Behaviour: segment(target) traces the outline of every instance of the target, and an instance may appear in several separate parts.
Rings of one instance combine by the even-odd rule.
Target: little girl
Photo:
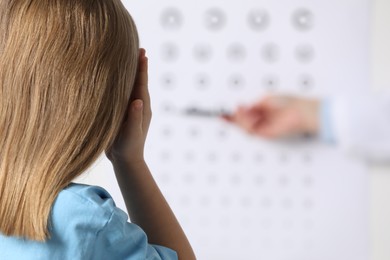
[[[0,259],[195,259],[191,246],[175,217],[153,179],[143,158],[143,149],[151,117],[145,50],[139,50],[137,31],[132,19],[119,0],[0,0]],[[112,164],[132,222],[127,222],[127,215],[116,206],[108,193],[103,188],[72,183],[73,179],[83,173],[104,151]]]

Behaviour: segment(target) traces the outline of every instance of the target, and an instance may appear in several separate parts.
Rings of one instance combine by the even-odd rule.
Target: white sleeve
[[[336,97],[330,101],[330,110],[329,112],[335,141],[349,154],[365,159],[371,162],[390,162],[390,93],[379,93],[370,95],[360,96]]]

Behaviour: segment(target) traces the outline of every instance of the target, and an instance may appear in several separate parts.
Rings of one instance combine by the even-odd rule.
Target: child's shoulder
[[[62,190],[57,197],[53,206],[53,214],[58,216],[59,215],[73,215],[71,216],[79,215],[83,215],[87,216],[94,215],[96,216],[99,215],[105,218],[109,217],[113,212],[117,210],[115,203],[110,194],[102,187],[76,183],[72,183]]]
[[[70,183],[66,188],[61,191],[58,197],[62,197],[60,196],[67,197],[72,197],[77,200],[83,201],[86,203],[96,204],[100,204],[104,203],[109,200],[110,201],[112,201],[112,198],[110,194],[103,188],[99,186],[88,185],[84,184],[76,183]]]

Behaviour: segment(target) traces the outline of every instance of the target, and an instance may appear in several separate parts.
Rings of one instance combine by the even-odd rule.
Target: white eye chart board
[[[192,116],[185,113],[186,109],[234,110],[238,105],[257,101],[266,94],[285,93],[320,97],[352,92],[365,92],[369,87],[368,44],[369,0],[269,0],[265,1],[241,0],[211,0],[205,1],[171,0],[163,1],[151,0],[137,1],[123,1],[135,20],[139,30],[142,47],[146,48],[150,63],[150,88],[154,114],[146,149],[147,161],[159,185],[182,225],[194,249],[198,259],[225,260],[252,259],[285,260],[368,260],[368,186],[366,172],[363,163],[347,157],[336,146],[323,144],[316,141],[291,143],[267,141],[250,136],[206,112],[201,116]],[[112,194],[119,207],[126,209],[113,178],[105,186]],[[93,171],[112,171],[108,162],[103,160]]]

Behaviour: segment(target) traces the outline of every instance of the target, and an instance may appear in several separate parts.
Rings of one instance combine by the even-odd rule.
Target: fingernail
[[[136,100],[134,101],[134,105],[133,105],[135,110],[142,110],[143,106],[143,101],[141,100]]]

